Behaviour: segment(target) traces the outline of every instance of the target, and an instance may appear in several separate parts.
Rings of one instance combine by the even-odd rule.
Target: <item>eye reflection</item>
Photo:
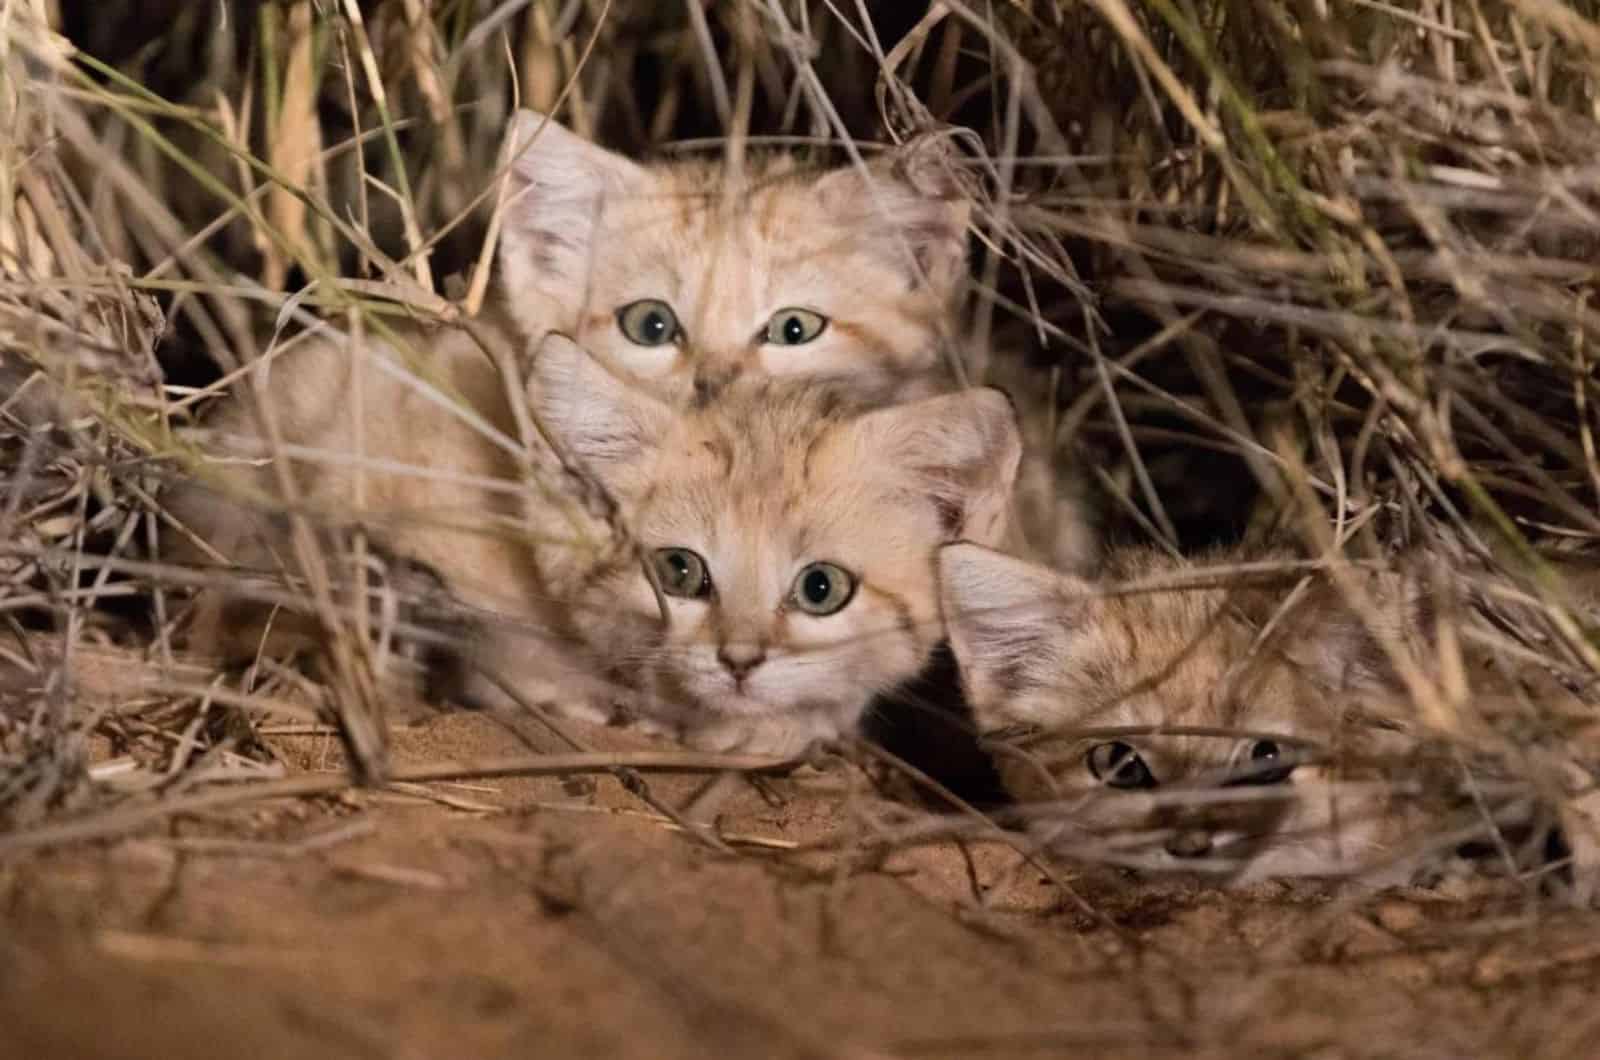
[[[1121,740],[1098,744],[1091,748],[1086,756],[1086,765],[1093,776],[1110,787],[1121,789],[1149,789],[1157,786],[1156,780],[1144,760],[1132,746]]]
[[[666,595],[685,598],[703,598],[710,595],[713,586],[704,559],[692,550],[681,548],[664,548],[657,550],[653,557],[654,570],[662,590]]]
[[[855,590],[855,579],[850,573],[833,563],[815,562],[802,569],[794,582],[790,598],[799,609],[814,616],[828,616],[841,610],[852,600]]]
[[[827,318],[813,311],[801,308],[793,307],[779,310],[769,319],[763,334],[764,341],[776,345],[793,346],[808,343],[820,336],[828,324]]]
[[[680,335],[679,323],[671,307],[664,301],[657,299],[643,299],[627,304],[617,311],[618,327],[630,341],[641,346],[652,347],[665,345],[677,340]]]
[[[1283,762],[1289,755],[1277,742],[1270,740],[1257,740],[1251,745],[1248,762],[1243,766],[1241,774],[1230,783],[1242,785],[1269,785],[1285,782],[1293,772],[1296,764],[1292,761]]]

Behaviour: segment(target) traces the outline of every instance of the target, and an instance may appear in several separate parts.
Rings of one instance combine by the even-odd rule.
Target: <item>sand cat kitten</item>
[[[649,557],[667,602],[667,622],[636,555],[605,550],[592,519],[520,488],[514,448],[490,437],[515,435],[510,404],[488,359],[458,340],[432,350],[443,379],[484,421],[480,427],[444,407],[378,343],[354,360],[338,344],[316,340],[272,372],[266,383],[281,437],[293,450],[302,506],[326,525],[361,524],[378,550],[432,569],[466,611],[468,654],[529,696],[602,717],[617,711],[652,721],[696,743],[782,752],[851,729],[871,696],[916,673],[940,637],[933,551],[958,536],[998,542],[1021,450],[1014,412],[1002,393],[976,389],[873,410],[862,405],[848,385],[755,377],[730,384],[716,401],[685,410],[621,379],[570,341],[552,335],[533,359],[525,398],[565,448],[608,488]],[[270,570],[285,548],[281,518],[253,518],[193,485],[171,499],[173,511],[243,566]],[[364,388],[364,508],[355,507],[354,438],[348,407],[357,370]],[[245,408],[235,403],[221,411],[214,428],[259,453]],[[232,470],[230,479],[270,493],[270,468]],[[481,681],[467,694],[485,697]]]
[[[652,553],[671,613],[663,625],[653,593],[635,565],[621,558],[590,574],[572,596],[571,621],[596,659],[622,671],[656,721],[674,725],[696,743],[786,749],[852,729],[870,698],[918,672],[942,636],[933,564],[936,545],[964,535],[1000,541],[1021,452],[1014,411],[1002,393],[985,387],[877,409],[862,405],[850,387],[803,380],[747,379],[728,386],[716,401],[684,413],[617,380],[595,360],[568,348],[541,355],[536,366],[541,410],[554,429],[618,497],[640,542]],[[581,404],[561,397],[588,394]]]
[[[522,338],[535,343],[548,331],[559,331],[639,377],[669,381],[674,393],[709,393],[742,374],[852,374],[860,386],[897,394],[908,383],[913,391],[944,375],[943,353],[965,271],[968,206],[930,149],[896,152],[862,169],[805,170],[790,153],[754,157],[736,180],[719,159],[641,164],[600,148],[540,115],[523,110],[511,129],[514,157],[499,257],[507,310]]]
[[[1260,631],[1284,603],[1286,589],[1226,587],[1116,591],[1118,584],[1185,577],[1194,586],[1197,568],[1139,548],[1110,554],[1101,586],[968,543],[940,550],[941,601],[963,680],[981,729],[1036,728],[1052,733],[999,742],[1000,764],[1009,789],[1025,799],[1069,799],[1068,827],[1055,838],[1093,858],[1152,868],[1193,868],[1230,875],[1237,881],[1284,875],[1332,875],[1379,865],[1397,852],[1391,844],[1407,833],[1406,811],[1368,789],[1325,783],[1354,776],[1316,761],[1315,749],[1339,746],[1341,763],[1392,748],[1403,738],[1383,726],[1348,724],[1352,698],[1385,682],[1384,666],[1354,617],[1337,606],[1330,587],[1277,618],[1277,632],[1258,644]],[[1398,590],[1383,597],[1396,630],[1421,628],[1416,594]]]

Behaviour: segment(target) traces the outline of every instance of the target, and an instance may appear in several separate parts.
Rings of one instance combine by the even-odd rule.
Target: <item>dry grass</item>
[[[160,485],[199,467],[178,435],[207,397],[319,315],[353,332],[383,330],[397,317],[471,318],[487,296],[505,123],[517,100],[562,115],[579,131],[627,150],[742,151],[759,142],[853,147],[953,127],[977,208],[971,350],[1027,355],[1027,384],[1059,394],[1058,446],[1094,472],[1112,531],[1177,548],[1293,535],[1355,597],[1354,566],[1425,549],[1445,597],[1437,659],[1415,660],[1392,644],[1422,731],[1452,750],[1446,784],[1481,775],[1478,834],[1507,807],[1560,806],[1579,862],[1600,868],[1600,840],[1580,827],[1593,795],[1600,641],[1572,577],[1600,537],[1592,262],[1600,242],[1594,67],[1600,36],[1591,5],[1489,0],[1311,4],[1102,0],[912,5],[756,0],[720,5],[609,2],[176,4],[155,20],[146,5],[0,0],[0,591],[0,852],[122,831],[191,807],[223,780],[227,799],[280,795],[293,787],[257,731],[265,717],[337,724],[356,780],[384,779],[387,683],[403,665],[374,649],[364,574],[352,594],[307,530],[297,546],[299,589],[330,633],[334,663],[316,682],[267,658],[241,676],[178,657],[171,645],[187,588],[220,575],[159,564],[159,540],[182,531],[159,508]],[[887,848],[994,832],[987,819],[911,812],[871,840]],[[753,769],[753,762],[684,757],[684,768]],[[505,765],[464,763],[450,775],[482,775]],[[1394,784],[1425,776],[1396,762]]]

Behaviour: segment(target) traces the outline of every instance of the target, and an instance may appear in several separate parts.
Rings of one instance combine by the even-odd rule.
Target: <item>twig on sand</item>
[[[111,838],[181,815],[199,813],[262,800],[332,795],[358,786],[347,772],[307,774],[261,783],[247,782],[138,806],[120,806],[75,820],[70,819],[0,836],[0,857],[73,842]],[[725,771],[759,774],[781,774],[800,764],[799,760],[743,755],[723,755],[684,751],[631,751],[519,756],[463,762],[442,762],[392,768],[388,780],[415,783],[517,776],[528,777],[602,773],[625,769],[648,773],[711,773]]]

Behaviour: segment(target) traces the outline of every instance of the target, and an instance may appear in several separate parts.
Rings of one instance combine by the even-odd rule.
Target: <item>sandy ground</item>
[[[129,838],[22,856],[0,865],[0,1054],[9,1057],[637,1057],[1028,1056],[1593,1056],[1600,1052],[1600,1006],[1595,1006],[1600,923],[1539,907],[1506,883],[1342,900],[1318,888],[1271,885],[1247,893],[1072,874],[1076,899],[1003,846],[941,844],[882,858],[794,849],[826,836],[871,834],[895,809],[844,764],[755,785],[732,778],[651,777],[650,794],[669,806],[696,805],[729,841],[721,851],[668,825],[613,779],[516,779],[269,803],[185,817]],[[475,758],[523,750],[508,732],[483,717],[453,714],[397,733],[398,762]],[[337,753],[328,736],[276,738],[278,751],[301,768],[324,767]]]

